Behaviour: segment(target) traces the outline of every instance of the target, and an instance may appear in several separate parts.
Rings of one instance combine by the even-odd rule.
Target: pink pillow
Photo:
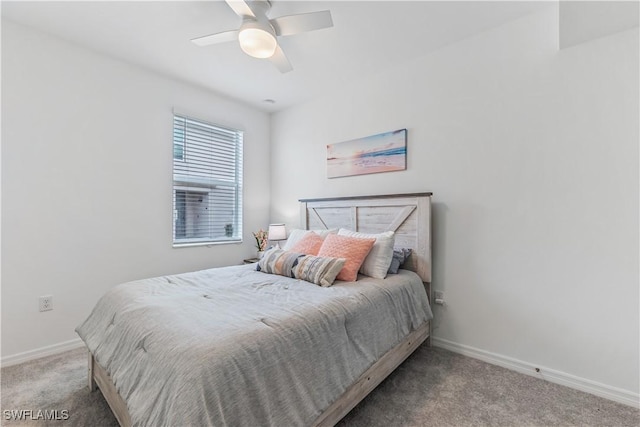
[[[292,246],[289,250],[291,252],[301,253],[307,255],[312,255],[317,256],[320,249],[323,244],[324,240],[321,236],[312,232],[307,234]]]
[[[359,238],[330,234],[325,239],[318,253],[318,256],[325,257],[343,258],[346,259],[345,265],[335,279],[347,281],[356,281],[359,269],[376,240],[375,238]]]

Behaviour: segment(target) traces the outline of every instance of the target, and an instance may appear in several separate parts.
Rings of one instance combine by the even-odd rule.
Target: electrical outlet
[[[39,299],[39,310],[40,312],[53,310],[53,297],[50,295],[46,296],[40,296]]]
[[[442,291],[435,291],[434,294],[434,300],[435,304],[442,305],[444,305],[444,292]]]

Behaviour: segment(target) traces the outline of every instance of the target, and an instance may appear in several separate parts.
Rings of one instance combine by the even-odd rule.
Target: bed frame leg
[[[94,378],[94,367],[95,361],[94,357],[90,351],[88,351],[88,383],[89,389],[90,391],[94,391],[97,389],[97,385]]]

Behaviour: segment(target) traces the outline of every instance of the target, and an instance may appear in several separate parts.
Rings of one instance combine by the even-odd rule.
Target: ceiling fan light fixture
[[[243,52],[252,57],[269,60],[282,74],[294,70],[279,43],[276,37],[285,36],[332,27],[333,23],[330,11],[327,10],[283,16],[270,19],[268,13],[271,7],[271,0],[225,0],[235,14],[242,18],[242,23],[238,30],[229,30],[192,39],[191,41],[198,46],[205,46],[237,40]]]
[[[277,41],[274,35],[267,31],[261,28],[251,26],[240,30],[238,37],[241,48],[248,55],[259,59],[270,58],[275,53],[277,46]]]

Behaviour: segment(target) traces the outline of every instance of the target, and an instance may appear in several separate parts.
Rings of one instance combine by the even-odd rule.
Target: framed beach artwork
[[[328,178],[332,178],[375,173],[406,170],[406,155],[407,129],[403,129],[348,141],[327,145],[327,172]]]

